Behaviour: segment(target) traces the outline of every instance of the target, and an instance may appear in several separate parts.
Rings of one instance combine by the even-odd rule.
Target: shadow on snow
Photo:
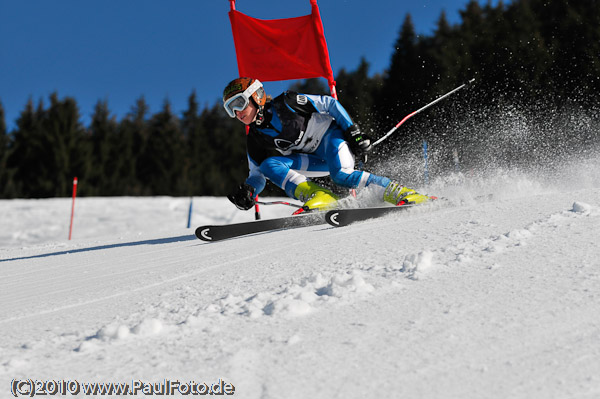
[[[148,245],[167,244],[177,242],[197,240],[197,238],[193,235],[185,235],[176,237],[146,240],[132,242],[112,244],[102,245],[92,247],[66,250],[43,254],[28,256],[5,259],[0,259],[0,263],[10,261],[34,259],[47,257],[70,254],[109,249],[124,247],[129,247],[143,245]]]

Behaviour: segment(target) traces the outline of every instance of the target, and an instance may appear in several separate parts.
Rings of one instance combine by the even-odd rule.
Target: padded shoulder
[[[305,116],[309,116],[318,111],[310,99],[306,95],[292,91],[287,91],[282,94],[282,99],[288,107],[289,107],[294,111]]]

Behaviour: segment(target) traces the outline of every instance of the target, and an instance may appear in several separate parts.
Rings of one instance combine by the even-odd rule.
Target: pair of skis
[[[359,208],[338,209],[325,212],[319,212],[309,213],[274,219],[268,219],[239,223],[220,225],[207,225],[198,227],[195,232],[196,237],[204,241],[211,242],[238,237],[251,234],[276,230],[287,229],[316,225],[327,223],[335,227],[342,227],[357,222],[369,219],[383,216],[387,214],[402,211],[412,207],[412,205],[404,205],[393,207],[389,206],[381,207]]]

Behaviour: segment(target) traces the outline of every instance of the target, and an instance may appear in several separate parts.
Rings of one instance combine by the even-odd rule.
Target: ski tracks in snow
[[[369,221],[341,229],[315,226],[298,230],[259,235],[217,244],[177,244],[178,259],[174,260],[169,253],[170,244],[163,249],[146,252],[148,263],[140,268],[139,258],[133,265],[137,273],[158,273],[166,268],[171,268],[173,276],[158,280],[145,278],[134,292],[161,290],[159,297],[136,307],[137,311],[121,316],[93,331],[62,330],[38,343],[25,342],[18,348],[0,348],[4,361],[0,363],[0,370],[7,374],[27,369],[36,359],[30,349],[51,354],[61,351],[77,363],[78,356],[102,357],[117,353],[122,345],[132,346],[148,351],[148,341],[164,347],[193,336],[219,343],[224,330],[221,326],[262,320],[268,324],[281,320],[301,318],[322,310],[347,305],[392,290],[403,289],[422,280],[436,279],[436,273],[468,272],[470,268],[494,271],[502,267],[502,255],[516,251],[554,234],[560,234],[561,230],[599,216],[598,208],[576,200],[568,209],[548,212],[540,211],[536,220],[523,220],[521,226],[503,230],[500,219],[488,219],[484,209],[442,209],[433,213],[415,212],[397,217]],[[222,358],[231,360],[241,356],[258,363],[257,354],[250,350],[244,351],[227,340],[205,355],[207,359]],[[244,263],[252,259],[272,256],[281,260],[275,262],[264,262],[261,272],[253,271],[244,276]],[[113,292],[104,290],[93,302],[123,298],[131,301],[128,288],[124,285]],[[291,334],[286,337],[272,338],[287,345],[295,345],[301,338]],[[505,204],[485,204],[494,208],[493,216],[502,215],[502,206],[509,213],[513,209]],[[313,265],[294,271],[293,266],[302,255]],[[446,223],[439,229],[435,229],[437,217],[454,219],[457,223],[453,226]],[[249,377],[249,372],[231,367],[230,372],[243,378]],[[369,243],[377,239],[376,253],[370,251]],[[320,248],[313,256],[306,254],[307,248]],[[70,306],[84,306],[87,310],[91,302],[84,301]],[[41,313],[64,310],[59,306]],[[339,237],[347,237],[341,248]],[[332,235],[336,236],[331,245],[327,241]],[[21,318],[17,317],[4,322],[16,322]],[[200,256],[211,260],[199,262]],[[239,368],[240,362],[232,362]]]
[[[85,349],[90,342],[116,340],[133,336],[160,333],[167,325],[169,329],[196,325],[213,317],[246,317],[250,318],[273,317],[293,318],[307,315],[323,307],[352,302],[377,291],[401,284],[403,280],[417,280],[425,278],[435,269],[450,271],[461,266],[494,269],[501,267],[503,253],[525,247],[536,237],[545,237],[562,227],[589,217],[598,217],[598,209],[583,202],[575,202],[570,209],[546,215],[519,228],[498,234],[493,234],[473,240],[468,231],[469,225],[478,226],[484,222],[464,221],[460,229],[465,235],[458,243],[440,248],[424,248],[413,252],[393,249],[383,256],[361,259],[351,255],[347,261],[343,256],[321,271],[282,284],[275,288],[259,292],[229,293],[196,309],[188,305],[184,306],[189,313],[185,320],[169,326],[170,321],[148,318],[134,325],[110,325],[102,327],[95,335],[88,337],[79,349]],[[172,299],[169,303],[178,307],[184,302],[179,292],[180,299]],[[354,234],[350,229],[333,231]],[[373,225],[383,222],[378,220],[367,223]],[[214,266],[225,267],[229,262]],[[322,234],[331,234],[332,228]],[[188,286],[188,295],[194,290]],[[393,223],[386,219],[385,224]]]
[[[582,202],[574,202],[571,209],[553,213],[531,222],[524,227],[511,230],[504,233],[491,235],[471,242],[466,240],[459,244],[436,250],[436,258],[443,259],[443,264],[450,267],[458,265],[474,263],[487,266],[490,270],[501,266],[501,254],[506,251],[528,245],[530,241],[537,237],[542,237],[552,236],[558,232],[560,228],[587,218],[598,216],[598,210],[590,205]],[[471,221],[470,223],[478,223]]]

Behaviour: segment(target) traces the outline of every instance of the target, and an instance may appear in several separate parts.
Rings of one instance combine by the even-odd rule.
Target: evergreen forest
[[[377,140],[403,117],[472,78],[475,83],[415,117],[374,150],[366,167],[391,177],[415,178],[407,172],[421,155],[421,142],[427,139],[435,171],[459,169],[466,170],[487,162],[495,167],[516,166],[533,161],[549,164],[568,155],[580,155],[600,148],[600,0],[516,0],[484,5],[470,0],[461,11],[461,23],[450,25],[444,13],[439,16],[435,31],[430,35],[418,35],[408,13],[400,25],[394,48],[390,49],[390,64],[384,72],[371,74],[366,58],[353,70],[334,71],[340,101],[363,130]],[[220,103],[201,109],[194,93],[190,94],[186,111],[176,115],[167,100],[159,112],[151,114],[142,95],[131,108],[131,112],[120,121],[111,115],[110,105],[102,101],[97,103],[89,126],[82,126],[76,99],[54,93],[47,100],[25,104],[13,129],[8,131],[2,106],[0,101],[0,198],[37,198],[70,196],[73,176],[80,181],[78,194],[86,196],[134,196],[157,195],[186,196],[224,196],[245,179],[247,172],[244,127],[227,116]],[[329,94],[322,80],[305,80],[289,89],[312,94]],[[268,193],[284,194],[269,184]]]

